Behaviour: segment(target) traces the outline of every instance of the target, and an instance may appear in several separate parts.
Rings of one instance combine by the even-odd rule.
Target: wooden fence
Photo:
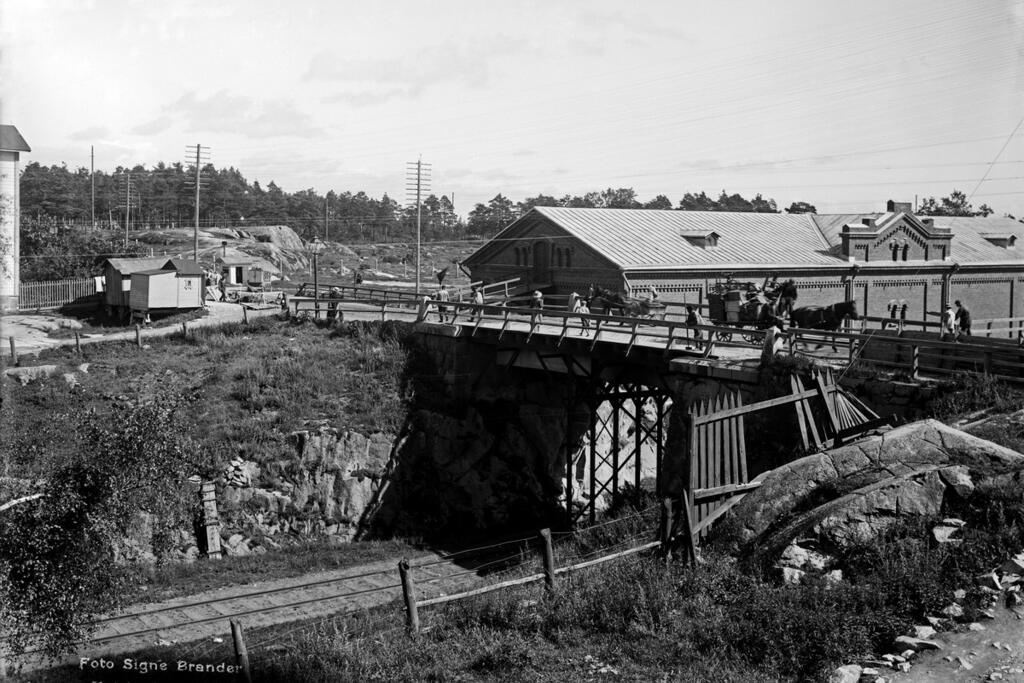
[[[705,535],[712,524],[742,499],[745,494],[759,486],[759,482],[748,479],[744,416],[751,413],[793,403],[803,444],[806,450],[840,445],[847,439],[887,424],[888,419],[882,419],[864,404],[838,387],[830,370],[810,373],[810,388],[805,386],[805,379],[795,373],[791,375],[791,394],[744,405],[739,391],[692,403],[685,419],[688,437],[686,457],[688,462],[689,484],[683,496],[683,506],[689,503],[694,535]]]
[[[85,279],[33,282],[21,282],[19,289],[19,310],[39,310],[59,308],[67,304],[86,299],[97,294],[96,282],[93,278]]]

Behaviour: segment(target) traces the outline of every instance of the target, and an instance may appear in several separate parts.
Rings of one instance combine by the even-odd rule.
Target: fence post
[[[545,586],[548,594],[553,595],[555,592],[555,567],[550,528],[541,529],[539,533],[542,544],[543,556],[543,563],[545,579]]]
[[[80,335],[76,330],[74,334],[75,338],[75,342],[76,352],[79,356],[82,353],[80,343]]]
[[[671,532],[672,512],[673,506],[671,498],[666,497],[662,500],[659,533],[661,544],[661,551],[665,559],[666,565],[671,561]]]
[[[920,356],[920,346],[916,344],[912,346],[911,365],[911,378],[915,380],[919,380]]]
[[[693,537],[693,528],[690,515],[690,504],[688,492],[684,490],[682,493],[681,510],[681,520],[683,529],[687,562],[692,565],[696,565],[696,549]]]
[[[415,636],[419,631],[419,621],[417,604],[416,600],[414,583],[410,571],[409,563],[407,559],[403,559],[398,564],[407,614],[407,628],[408,632],[411,636]]]
[[[243,323],[248,326],[248,307],[244,305],[242,305],[243,319]],[[318,311],[317,309],[317,313],[318,315]]]
[[[136,335],[136,343],[138,348],[142,349],[141,328],[141,324],[136,323],[135,329]]]
[[[182,324],[182,334],[184,339],[187,339],[187,322],[183,321]]]
[[[230,620],[230,624],[236,657],[236,662],[239,667],[240,679],[246,683],[251,683],[251,674],[247,649],[244,639],[243,629],[239,621],[234,620]]]
[[[11,365],[17,365],[18,359],[16,349],[16,344],[15,339],[12,335],[9,339],[10,349]]]

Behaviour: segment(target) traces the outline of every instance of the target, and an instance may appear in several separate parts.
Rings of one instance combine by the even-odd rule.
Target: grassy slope
[[[59,376],[23,387],[7,382],[5,408],[11,428],[0,435],[0,447],[9,476],[34,476],[67,448],[74,448],[73,414],[88,410],[106,411],[111,398],[126,396],[146,400],[162,393],[175,393],[190,397],[188,421],[196,426],[192,435],[225,462],[239,455],[256,461],[288,455],[287,435],[313,419],[335,427],[366,432],[396,430],[405,411],[401,394],[406,356],[400,340],[406,329],[401,324],[371,325],[351,323],[336,330],[263,318],[251,325],[231,324],[215,330],[197,329],[186,342],[178,335],[149,342],[150,349],[141,350],[126,342],[84,346],[82,358],[67,346],[42,353],[38,363],[59,365],[62,372],[71,372],[82,362],[89,363],[88,374],[78,372],[80,387],[72,389]]]

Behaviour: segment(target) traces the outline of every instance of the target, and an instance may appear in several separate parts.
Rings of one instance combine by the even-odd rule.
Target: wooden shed
[[[136,272],[160,269],[169,261],[166,257],[158,257],[154,258],[111,258],[107,260],[104,269],[105,290],[104,297],[104,302],[110,311],[119,310],[128,311],[130,303],[129,294],[131,287],[131,275]]]
[[[144,316],[151,312],[199,308],[203,306],[204,272],[196,262],[176,259],[165,260],[162,268],[138,271],[131,274],[130,295],[130,305],[133,315],[137,313]]]

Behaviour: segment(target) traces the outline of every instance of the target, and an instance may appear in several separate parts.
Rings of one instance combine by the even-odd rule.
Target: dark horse
[[[592,284],[589,289],[588,294],[589,305],[592,310],[599,304],[603,307],[603,315],[607,315],[613,310],[618,311],[618,315],[624,316],[653,318],[658,317],[663,318],[667,309],[664,304],[658,301],[651,301],[640,299],[628,299],[619,294]]]
[[[792,310],[790,318],[792,327],[816,330],[837,331],[846,317],[855,320],[859,319],[857,312],[857,302],[852,300],[833,304],[823,307],[803,307]],[[832,349],[836,352],[836,347],[833,339]]]

